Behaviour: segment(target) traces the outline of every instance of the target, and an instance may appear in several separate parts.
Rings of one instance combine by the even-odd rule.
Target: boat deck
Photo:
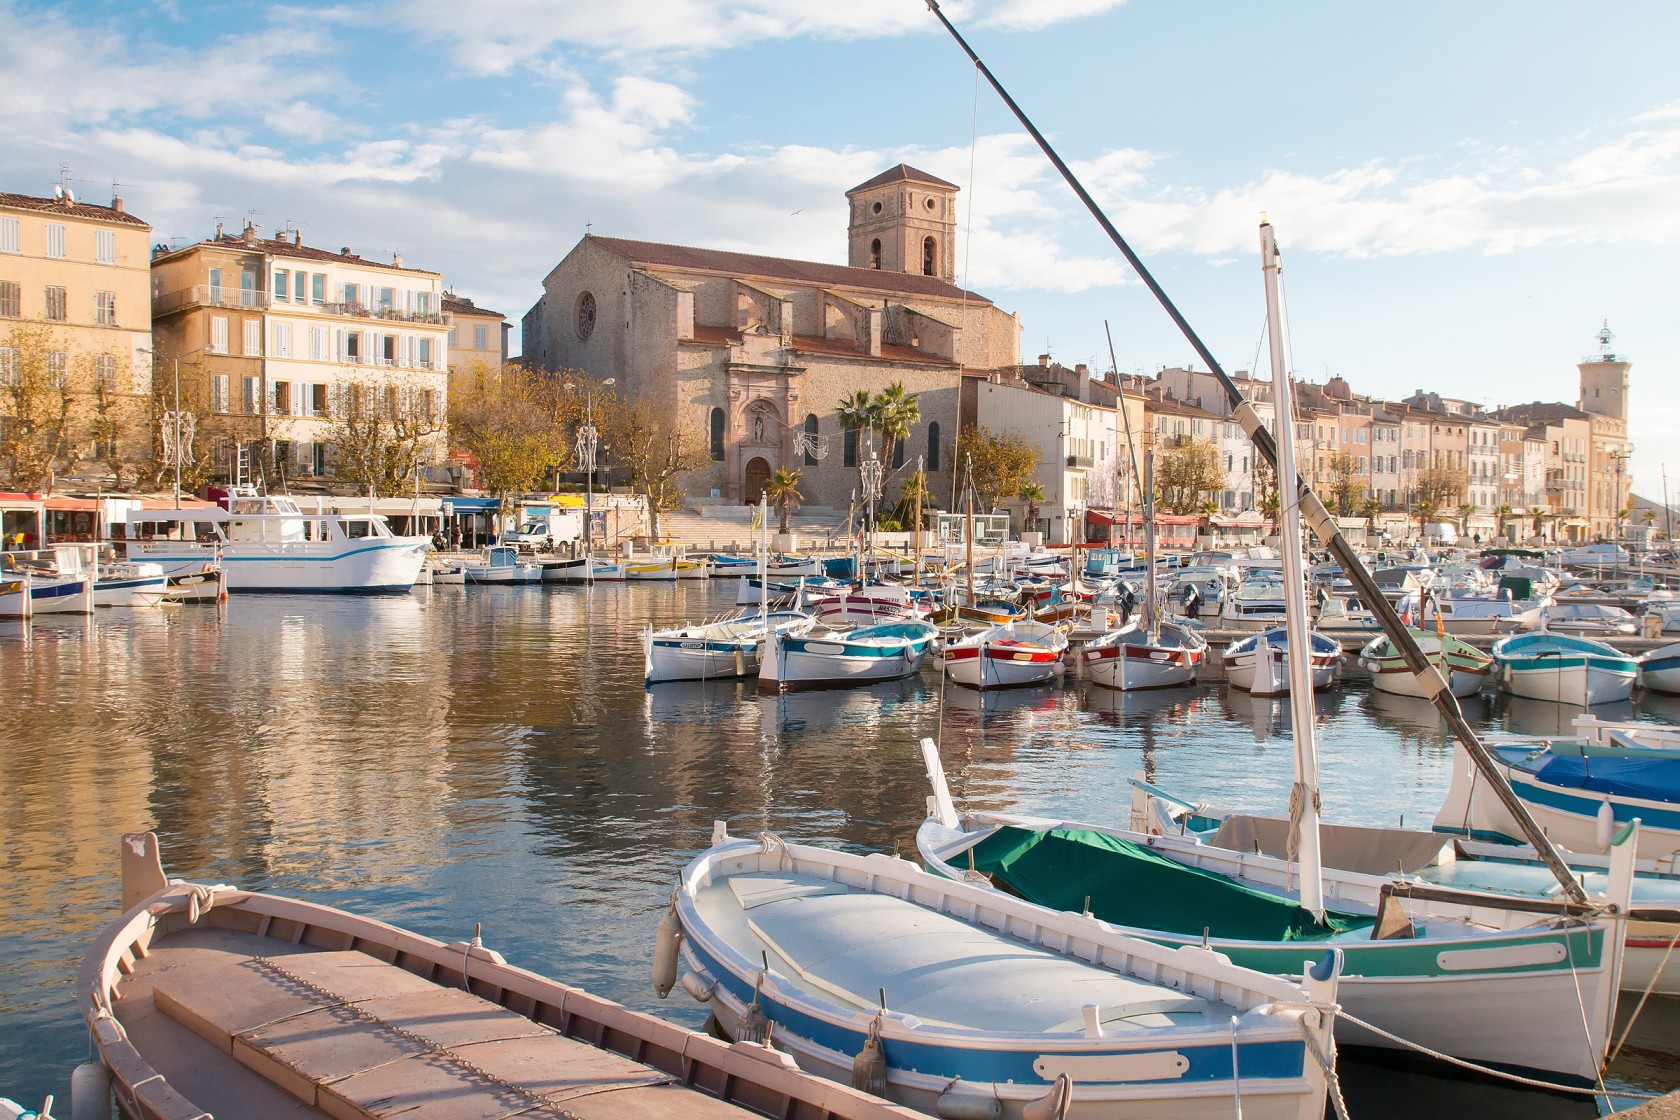
[[[1222,1024],[1241,1011],[1066,957],[903,900],[796,873],[759,873],[733,876],[702,889],[695,900],[702,917],[725,941],[755,960],[766,952],[771,968],[838,1006],[867,1010],[877,1009],[883,984],[887,1007],[927,1022],[969,1029],[1026,1033],[1083,1031],[1082,1006],[1098,1005],[1104,1031]]]
[[[322,951],[280,940],[213,928],[185,931],[155,945],[123,982],[116,1013],[132,1040],[172,1088],[209,1114],[270,1120],[418,1116],[434,1120],[496,1120],[506,1117],[636,1120],[740,1118],[757,1114],[689,1089],[657,1069],[569,1038],[475,995],[439,985],[357,951]]]

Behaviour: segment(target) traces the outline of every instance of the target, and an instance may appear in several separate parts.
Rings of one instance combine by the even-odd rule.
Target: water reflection
[[[8,702],[0,707],[0,763],[8,782],[8,851],[0,867],[0,926],[9,934],[0,964],[0,1090],[24,1100],[58,1092],[86,1044],[68,995],[83,943],[114,914],[114,836],[125,829],[158,827],[171,873],[305,893],[450,939],[470,935],[474,922],[510,960],[695,1025],[704,1016],[692,1001],[657,1002],[646,989],[653,924],[682,863],[707,843],[712,821],[860,850],[911,852],[928,790],[917,741],[935,737],[956,795],[970,808],[1018,808],[1095,821],[1124,822],[1131,774],[1138,771],[1185,797],[1270,813],[1288,804],[1290,706],[1213,685],[1128,694],[1065,680],[1041,688],[985,693],[945,686],[936,673],[861,689],[760,695],[748,680],[643,685],[638,629],[711,614],[729,605],[735,588],[683,583],[565,588],[424,588],[410,596],[367,599],[236,598],[224,616],[197,607],[0,625]],[[1432,711],[1349,687],[1315,696],[1327,820],[1426,825],[1445,790],[1449,745]],[[1466,713],[1498,730],[1530,721],[1514,702],[1466,701]],[[1644,699],[1638,718],[1680,717],[1680,698]]]

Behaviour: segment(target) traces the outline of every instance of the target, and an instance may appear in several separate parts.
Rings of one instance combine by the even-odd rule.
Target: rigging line
[[[1085,187],[944,14],[937,0],[925,0],[928,7],[977,67],[1080,200],[1222,386],[1258,452],[1275,465],[1278,458],[1277,441],[1254,412],[1216,358]],[[1557,880],[1566,898],[1585,905],[1587,896],[1548,836],[1544,833],[1498,769],[1498,765],[1469,724],[1456,697],[1443,686],[1431,698],[1446,725],[1489,780],[1490,787]],[[1348,575],[1399,652],[1408,669],[1420,676],[1433,668],[1331,516],[1297,471],[1289,483],[1308,512],[1308,520]]]

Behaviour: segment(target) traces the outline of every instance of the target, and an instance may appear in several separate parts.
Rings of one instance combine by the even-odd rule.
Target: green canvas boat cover
[[[998,885],[1032,902],[1064,911],[1082,912],[1088,897],[1091,914],[1108,922],[1140,929],[1200,937],[1205,928],[1213,938],[1283,942],[1324,939],[1348,930],[1371,926],[1372,917],[1330,910],[1321,926],[1299,903],[1245,885],[1230,878],[1178,863],[1140,844],[1100,832],[1079,829],[1031,830],[1005,825],[973,847],[974,868],[991,876]]]

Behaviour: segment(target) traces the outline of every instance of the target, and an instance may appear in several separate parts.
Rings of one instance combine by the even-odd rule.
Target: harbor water
[[[650,991],[649,960],[655,925],[681,867],[722,819],[739,835],[770,831],[802,841],[911,856],[928,789],[916,741],[937,737],[958,802],[1124,824],[1134,771],[1188,797],[1270,813],[1286,805],[1292,767],[1289,706],[1207,684],[1159,693],[1114,694],[1069,678],[1051,687],[987,695],[942,687],[936,674],[869,688],[760,697],[751,680],[643,686],[638,629],[714,614],[733,602],[734,586],[683,583],[555,587],[432,587],[389,597],[236,596],[223,612],[200,606],[0,622],[0,759],[6,822],[0,869],[0,1094],[33,1105],[50,1092],[67,1102],[70,1071],[89,1051],[75,1003],[75,978],[86,943],[117,914],[116,839],[124,830],[157,829],[170,875],[301,895],[453,941],[481,932],[511,962],[698,1028],[706,1013],[679,990],[663,1002]],[[1374,694],[1353,680],[1317,699],[1325,819],[1427,828],[1446,789],[1450,742],[1427,704]],[[1362,1056],[1342,1063],[1352,1116],[1592,1117],[1591,1102],[1489,1083],[1427,1062]],[[1648,1005],[1609,1074],[1610,1085],[1648,1093],[1680,1088],[1680,1012],[1660,999]],[[1579,710],[1498,696],[1465,702],[1478,727],[1525,732],[1560,731]],[[1649,698],[1596,712],[1680,724],[1680,699]]]

